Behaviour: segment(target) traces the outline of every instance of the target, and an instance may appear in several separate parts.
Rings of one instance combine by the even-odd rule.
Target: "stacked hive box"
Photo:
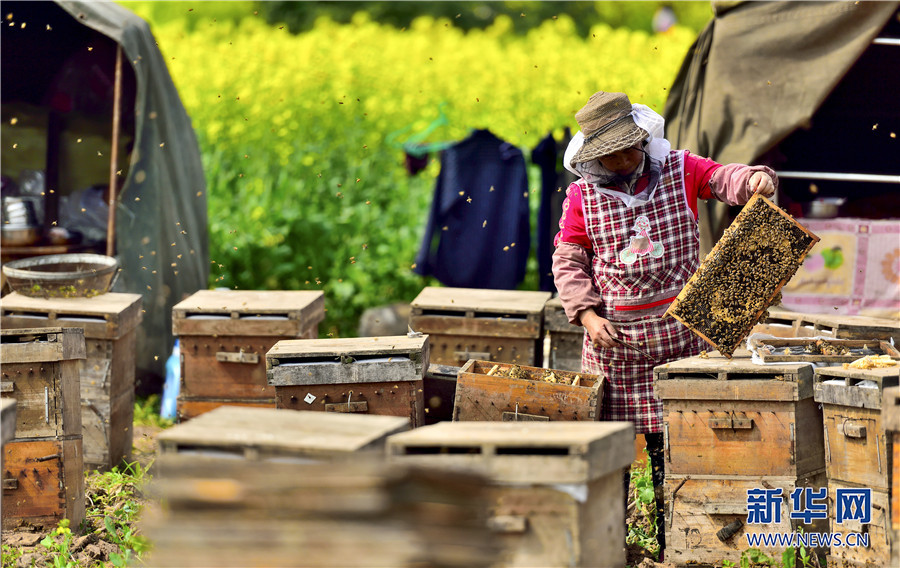
[[[829,564],[854,566],[859,565],[889,566],[890,562],[892,534],[890,505],[891,497],[892,468],[896,467],[894,460],[894,441],[886,432],[882,412],[883,388],[897,386],[900,379],[900,367],[860,369],[831,366],[815,368],[815,400],[822,404],[823,409],[828,487],[829,516],[832,533],[841,533],[843,545],[831,547]],[[838,500],[837,493],[856,489],[871,489],[871,523],[861,524],[858,518],[838,523],[836,513]],[[867,534],[868,546],[852,546],[858,534]]]
[[[358,413],[407,417],[414,428],[424,424],[423,378],[429,363],[429,336],[387,336],[378,337],[321,339],[313,340],[283,340],[276,343],[266,355],[268,382],[275,391],[277,408],[347,413]]]
[[[141,296],[137,294],[108,293],[90,298],[34,298],[15,293],[3,297],[1,322],[4,329],[65,326],[83,328],[87,357],[78,363],[81,389],[81,415],[85,469],[107,470],[130,459],[133,439],[132,433],[133,421],[135,370],[135,352],[137,329],[141,321]]]
[[[324,317],[324,293],[316,291],[258,291],[202,290],[173,306],[173,334],[179,338],[181,359],[181,387],[177,403],[179,419],[186,420],[224,404],[275,408],[275,390],[266,381],[265,353],[280,339],[317,338],[318,324]]]
[[[822,413],[813,398],[813,371],[811,365],[798,363],[757,365],[739,352],[732,360],[715,353],[706,358],[694,357],[662,365],[655,369],[655,389],[664,406],[666,559],[677,565],[739,563],[742,551],[751,547],[745,535],[771,533],[824,532],[828,529],[827,519],[814,519],[810,525],[790,517],[790,494],[797,488],[822,488],[826,486]],[[761,524],[748,524],[749,490],[781,490],[780,520]],[[783,548],[756,546],[766,553],[781,555]]]
[[[544,308],[544,325],[549,337],[549,357],[546,363],[549,368],[574,371],[581,371],[581,366],[584,331],[583,327],[572,325],[568,320],[559,298],[555,297],[547,301]]]
[[[753,332],[765,333],[779,337],[822,337],[838,339],[872,339],[889,341],[893,338],[894,344],[900,345],[900,321],[884,318],[877,318],[865,316],[817,314],[806,314],[778,308],[770,308],[761,322],[754,327]]]
[[[20,330],[3,330],[0,334],[0,363],[2,367],[2,398],[16,400],[15,425],[15,439],[5,444],[3,451],[2,491],[3,529],[9,529],[24,524],[50,528],[66,517],[74,528],[84,519],[85,509],[81,414],[78,369],[77,361],[86,357],[83,330],[76,328],[41,328]]]
[[[429,334],[431,338],[431,362],[444,365],[460,366],[470,359],[540,366],[542,357],[543,319],[543,307],[552,294],[542,292],[435,287],[425,287],[411,304],[410,326],[417,332]]]
[[[15,413],[16,403],[14,399],[1,398],[0,401],[0,471],[4,471],[5,460],[4,458],[5,452],[4,450],[7,442],[13,440],[15,436]],[[2,518],[2,500],[0,500],[0,518]]]
[[[453,419],[457,421],[578,421],[598,421],[603,389],[603,379],[596,375],[492,362],[469,360],[458,372]]]
[[[890,470],[891,484],[890,494],[891,510],[891,566],[900,566],[900,386],[884,388],[882,409],[882,413],[886,435],[891,440],[892,450],[892,466]]]
[[[489,480],[489,517],[486,524],[502,547],[502,554],[495,566],[625,566],[622,471],[633,459],[633,426],[627,423],[567,422],[534,423],[470,422],[443,422],[388,437],[388,459],[394,463],[411,464],[448,471],[481,475]]]
[[[385,437],[409,429],[406,418],[238,407],[222,407],[161,433],[154,488],[164,507],[151,511],[145,529],[155,545],[147,563],[156,566],[421,566],[487,566],[492,557],[483,537],[475,531],[476,509],[483,504],[479,483],[437,473],[425,474],[387,466],[384,459]],[[441,538],[430,539],[437,531]]]

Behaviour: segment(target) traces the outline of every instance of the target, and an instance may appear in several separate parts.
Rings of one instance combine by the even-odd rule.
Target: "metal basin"
[[[13,290],[28,296],[37,297],[91,297],[106,293],[112,286],[119,269],[118,262],[115,258],[103,255],[82,253],[39,256],[9,262],[2,266],[2,270],[10,286]]]

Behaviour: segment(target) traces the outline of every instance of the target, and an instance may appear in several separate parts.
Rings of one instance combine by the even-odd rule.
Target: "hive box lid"
[[[324,317],[324,293],[320,291],[265,291],[243,290],[200,290],[173,307],[173,333],[178,336],[193,335],[206,335],[233,336],[240,335],[263,336],[299,336],[311,326],[319,323]]]
[[[409,420],[405,417],[348,414],[232,406],[222,406],[161,432],[158,436],[161,453],[192,451],[207,451],[227,453],[259,459],[270,457],[287,457],[321,459],[345,457],[350,453],[362,451],[381,451],[386,437],[409,429]]]
[[[429,308],[456,312],[477,311],[516,314],[541,314],[545,303],[553,296],[550,292],[442,287],[425,287],[411,303],[411,308]]]
[[[86,349],[84,339],[84,330],[80,328],[71,328],[50,327],[46,328],[22,329],[6,329],[0,330],[0,341],[2,345],[0,349],[0,364],[51,362],[86,358]]]
[[[269,384],[276,386],[403,381],[423,380],[428,365],[428,335],[394,336],[348,338],[280,340],[266,353],[267,380]]]
[[[815,369],[815,390],[814,397],[816,402],[859,408],[881,409],[883,398],[882,391],[889,387],[894,387],[900,385],[900,366],[865,369],[846,368],[838,366],[819,367]]]
[[[442,422],[391,436],[387,440],[388,457],[392,460],[404,460],[425,466],[463,470],[489,477],[492,481],[504,483],[577,484],[586,483],[628,466],[635,459],[633,424],[626,422],[561,422]]]
[[[91,297],[57,298],[43,298],[26,296],[17,292],[13,292],[0,299],[0,314],[3,328],[66,327],[83,327],[85,337],[92,339],[116,339],[135,329],[142,320],[142,295],[136,294],[111,292]]]

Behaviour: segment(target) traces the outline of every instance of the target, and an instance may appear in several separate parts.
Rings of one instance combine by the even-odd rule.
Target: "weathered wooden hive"
[[[51,528],[65,517],[75,527],[84,519],[85,507],[83,451],[78,360],[85,358],[84,332],[81,328],[55,328],[0,330],[0,364],[2,368],[2,388],[0,394],[4,400],[15,400],[15,438],[3,446],[2,529],[11,529],[23,524]]]
[[[276,408],[346,413],[363,413],[407,417],[412,427],[424,425],[424,407],[423,378],[429,365],[429,339],[427,335],[411,337],[396,336],[278,341],[266,354],[268,382],[275,390]]]
[[[88,298],[45,298],[29,297],[15,292],[3,297],[0,303],[0,324],[5,329],[13,329],[62,326],[83,328],[87,357],[78,361],[81,395],[81,414],[85,468],[105,471],[125,461],[130,461],[133,439],[133,420],[135,385],[135,352],[138,327],[142,319],[141,311],[142,297],[138,294],[108,293]]]
[[[265,354],[280,339],[318,338],[318,324],[324,317],[324,294],[319,291],[280,291],[202,290],[173,306],[173,334],[179,339],[181,359],[181,386],[177,404],[179,419],[186,420],[224,404],[275,408],[275,389],[267,383]]]
[[[665,314],[676,318],[728,358],[762,317],[768,307],[774,304],[781,289],[796,272],[808,252],[819,239],[765,197],[755,193],[710,252],[667,310]]]
[[[890,470],[891,482],[890,492],[891,496],[891,566],[900,566],[900,386],[886,387],[883,392],[882,412],[884,426],[887,437],[891,439],[892,453],[892,466]]]
[[[570,324],[558,296],[547,301],[544,308],[544,324],[549,340],[549,356],[546,362],[548,368],[573,371],[580,371],[584,336],[584,328]]]

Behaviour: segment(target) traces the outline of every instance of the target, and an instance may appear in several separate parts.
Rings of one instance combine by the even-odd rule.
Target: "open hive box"
[[[456,388],[453,421],[557,421],[598,420],[603,391],[603,378],[597,375],[568,371],[475,360],[471,359],[459,370]]]
[[[776,299],[781,289],[796,272],[808,252],[819,239],[765,197],[756,194],[747,203],[667,310],[665,314],[676,318],[727,357],[731,355]]]
[[[813,339],[807,338],[759,338],[751,337],[750,342],[764,362],[804,362],[833,364],[850,363],[863,357],[872,357],[887,356],[893,359],[900,359],[900,352],[886,341],[872,340]]]

